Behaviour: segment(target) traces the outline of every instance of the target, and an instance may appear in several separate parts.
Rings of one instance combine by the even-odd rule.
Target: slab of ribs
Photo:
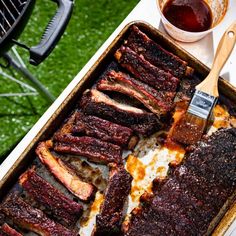
[[[211,222],[217,215],[230,196],[235,192],[236,180],[236,128],[231,128],[218,131],[196,145],[190,153],[186,155],[182,165],[172,169],[167,179],[157,182],[156,190],[153,196],[142,202],[142,207],[134,210],[129,224],[126,229],[125,235],[129,236],[181,235],[205,235]]]
[[[58,190],[37,174],[34,169],[30,169],[20,176],[19,181],[23,188],[35,201],[44,206],[47,210],[51,211],[51,214],[65,225],[69,227],[75,225],[79,217],[82,215],[83,209],[82,205],[70,199],[63,194]]]
[[[1,206],[1,210],[5,215],[13,220],[14,224],[15,224],[23,228],[23,229],[27,229],[36,233],[40,235],[71,236],[73,236],[78,235],[77,234],[52,220],[45,215],[42,211],[31,206],[19,197],[13,194],[7,197],[7,198]]]
[[[96,190],[94,186],[91,184],[84,182],[72,167],[67,164],[66,162],[59,158],[53,155],[54,154],[50,151],[51,143],[49,142],[43,142],[38,145],[36,152],[37,153],[40,160],[50,171],[55,177],[58,180],[73,194],[77,197],[83,201],[87,201],[92,198]]]
[[[108,91],[114,91],[122,93],[135,98],[138,100],[152,112],[160,117],[161,115],[166,113],[171,110],[173,104],[172,103],[176,93],[165,91],[158,91],[147,85],[135,79],[124,73],[120,72],[110,71],[104,78],[100,80],[97,86],[99,90]]]
[[[131,150],[135,147],[137,143],[139,138],[134,134],[133,130],[127,127],[108,121],[95,116],[89,115],[85,115],[80,111],[76,112],[75,123],[72,132],[78,135],[78,134],[85,135],[97,138],[103,141],[112,143]]]
[[[94,230],[93,235],[99,236],[106,235],[116,235],[116,233],[119,233],[123,217],[123,207],[127,197],[129,194],[131,188],[132,176],[122,167],[120,167],[115,164],[111,164],[109,168],[110,168],[109,177],[109,182],[107,188],[105,192],[105,198],[100,210],[100,212],[96,217],[96,227]]]
[[[85,92],[81,100],[81,107],[83,111],[86,115],[94,115],[99,117],[119,124],[130,128],[136,132],[137,134],[141,134],[147,136],[153,133],[161,128],[162,124],[156,115],[139,108],[133,107],[129,105],[120,103],[110,98],[106,95],[98,90],[93,89]]]
[[[125,43],[127,46],[138,54],[142,56],[153,65],[162,69],[174,75],[175,77],[180,78],[191,75],[193,73],[193,69],[192,68],[188,66],[187,62],[184,61],[175,55],[169,52],[163,48],[158,44],[152,40],[145,34],[141,31],[139,29],[137,26],[133,26],[130,34],[126,42]]]
[[[221,129],[210,136],[203,138],[199,143],[187,148],[187,152],[182,163],[177,166],[171,166],[168,175],[165,179],[154,179],[151,194],[145,193],[140,197],[140,205],[133,210],[124,223],[127,198],[130,192],[133,178],[125,168],[124,151],[132,152],[141,138],[147,138],[156,132],[171,127],[172,121],[171,117],[177,102],[182,100],[186,103],[191,96],[196,75],[188,63],[163,48],[144,33],[137,26],[132,26],[127,38],[115,52],[112,64],[98,78],[93,87],[85,91],[71,114],[53,135],[50,140],[40,142],[36,148],[37,160],[20,176],[16,185],[3,200],[0,205],[0,236],[20,236],[29,231],[44,236],[71,236],[78,235],[78,222],[87,204],[92,203],[96,192],[99,188],[84,178],[82,173],[69,159],[77,160],[81,159],[101,165],[106,165],[109,171],[108,183],[104,193],[104,198],[99,211],[92,234],[94,236],[180,236],[190,236],[205,235],[211,233],[209,227],[229,201],[235,193],[236,183],[236,128]],[[40,167],[44,169],[44,174],[39,171]]]

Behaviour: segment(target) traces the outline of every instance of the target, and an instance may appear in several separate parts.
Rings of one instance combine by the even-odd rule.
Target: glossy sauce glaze
[[[204,0],[169,0],[164,6],[162,11],[167,20],[178,28],[179,28],[186,31],[193,32],[200,32],[205,31],[211,28],[213,19],[212,14],[212,12],[210,8]]]

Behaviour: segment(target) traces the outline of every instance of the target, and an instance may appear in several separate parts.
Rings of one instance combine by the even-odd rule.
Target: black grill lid
[[[73,7],[73,0],[52,0],[58,5],[58,9],[46,28],[42,37],[40,41],[37,46],[29,47],[22,43],[17,42],[17,40],[27,23],[31,14],[36,0],[0,0],[0,57],[15,44],[17,44],[21,46],[30,51],[30,63],[36,65],[40,63],[49,55],[56,45],[64,32],[71,16],[72,11]]]
[[[28,0],[0,0],[0,39],[3,38],[13,26],[16,21],[21,14],[27,1]]]
[[[0,0],[0,57],[1,57],[3,53],[7,51],[13,46],[14,42],[19,36],[23,30],[32,12],[33,7],[35,2],[35,0]]]

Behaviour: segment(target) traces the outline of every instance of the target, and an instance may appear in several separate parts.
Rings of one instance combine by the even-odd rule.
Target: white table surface
[[[0,180],[2,179],[23,151],[31,142],[33,138],[41,129],[47,121],[53,114],[60,105],[90,68],[125,25],[130,22],[136,20],[142,20],[147,22],[164,32],[156,5],[156,0],[141,0],[138,4],[122,23],[120,25],[95,54],[84,67],[70,83],[57,99],[44,114],[28,133],[17,146],[2,164],[0,167]],[[222,23],[215,31],[198,42],[192,43],[178,43],[192,54],[204,63],[210,67],[212,63],[213,56],[219,41],[224,31],[236,18],[236,0],[229,0],[229,9]],[[235,86],[236,86],[236,46],[233,52],[225,66],[221,74],[223,78],[227,80]],[[228,236],[236,236],[236,222],[233,223],[225,235]]]

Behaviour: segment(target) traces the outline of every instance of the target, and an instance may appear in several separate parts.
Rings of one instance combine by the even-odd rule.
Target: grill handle
[[[43,35],[40,43],[36,46],[31,47],[30,50],[30,64],[34,65],[38,65],[47,58],[52,51],[53,50],[63,34],[70,19],[72,13],[73,5],[73,0],[51,0],[57,3],[58,7],[58,9],[56,13],[47,26]]]

